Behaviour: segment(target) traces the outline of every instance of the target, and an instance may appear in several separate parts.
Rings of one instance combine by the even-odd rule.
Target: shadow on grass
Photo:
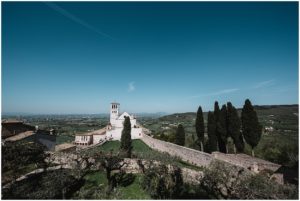
[[[117,186],[120,186],[125,187],[131,185],[134,181],[136,177],[134,174],[130,173],[127,173],[121,172],[114,175],[114,176],[116,183]]]

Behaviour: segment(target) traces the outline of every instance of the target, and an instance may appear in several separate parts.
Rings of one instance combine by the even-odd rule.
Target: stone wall
[[[213,152],[212,155],[214,159],[216,159],[238,166],[248,169],[255,172],[259,172],[266,169],[270,170],[274,172],[281,167],[280,165],[264,160],[244,154],[226,154],[218,152]]]
[[[209,165],[212,159],[212,158],[211,154],[206,153],[192,149],[167,142],[156,139],[153,138],[145,134],[143,134],[143,138],[140,139],[151,148],[158,151],[163,152],[165,152],[173,156],[179,157],[182,160],[191,164],[193,164],[199,166],[205,166]]]
[[[155,139],[145,134],[143,134],[142,140],[150,147],[161,152],[165,152],[173,156],[177,156],[182,160],[191,164],[199,166],[208,166],[212,160],[216,159],[225,162],[241,167],[248,169],[254,172],[259,172],[263,170],[270,170],[274,172],[281,167],[280,165],[267,161],[254,157],[244,154],[226,154],[218,152],[214,152],[213,154],[210,154],[199,151],[167,142],[161,140]]]
[[[67,153],[59,152],[61,153],[52,154],[50,159],[54,164],[61,165],[66,168],[71,168],[69,169],[78,168],[76,160],[77,161],[81,161],[80,168],[82,169],[86,168],[86,163],[82,160],[81,160],[80,156],[75,154]],[[143,172],[143,170],[142,166],[146,169],[148,169],[150,165],[159,166],[161,163],[158,161],[150,161],[146,160],[138,159],[125,158],[123,162],[127,163],[120,169],[127,173],[134,173],[134,174]],[[187,168],[181,168],[182,178],[184,182],[191,184],[198,184],[199,182],[203,177],[203,172]],[[95,162],[94,158],[89,158],[89,162],[95,165],[94,166],[90,168],[93,169],[100,166],[100,164]],[[171,173],[174,167],[170,165],[167,165],[168,169]]]

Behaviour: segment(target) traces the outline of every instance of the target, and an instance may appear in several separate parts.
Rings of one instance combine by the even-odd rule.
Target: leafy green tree
[[[122,151],[125,155],[125,156],[130,158],[131,156],[132,147],[131,132],[131,127],[130,118],[126,116],[125,117],[124,124],[123,122],[124,127],[122,131],[121,140],[121,147],[120,145],[121,153]]]
[[[144,189],[149,193],[152,198],[157,199],[180,199],[184,190],[184,186],[181,169],[173,165],[171,169],[169,169],[167,165],[162,164],[158,165],[150,164],[149,166],[146,170],[141,184]]]
[[[241,118],[242,120],[242,130],[245,141],[251,146],[252,150],[252,156],[254,156],[254,149],[258,144],[260,140],[262,132],[262,126],[259,124],[257,114],[252,105],[249,99],[248,98],[245,102],[244,106],[243,106]]]
[[[183,126],[180,124],[179,123],[176,133],[175,144],[182,146],[184,146],[185,142],[185,132]]]
[[[227,153],[227,147],[226,149],[227,141],[227,112],[226,105],[223,105],[220,111],[217,124],[217,132],[219,136],[219,151],[223,153]]]
[[[243,169],[237,166],[232,165],[222,162],[216,160],[211,163],[208,168],[204,168],[204,174],[199,183],[200,188],[204,189],[207,193],[211,199],[243,199],[247,200],[264,199],[298,199],[298,187],[295,185],[280,184],[271,180],[268,176],[261,174],[252,174],[248,171],[243,171]]]
[[[196,117],[195,128],[196,126],[196,131],[198,139],[200,146],[201,151],[203,151],[204,137],[205,128],[204,125],[204,121],[203,114],[201,106],[199,106]]]
[[[36,167],[45,167],[46,165],[45,158],[49,155],[45,153],[45,147],[42,145],[38,143],[23,141],[19,141],[17,142],[5,142],[2,146],[2,153],[4,153],[2,156],[2,168],[3,172],[10,171],[12,175],[12,179],[16,179],[22,174],[24,174],[23,170],[27,168],[24,167],[31,165],[32,164]]]
[[[209,140],[209,144],[210,152],[218,151],[217,150],[217,145],[218,147],[217,140],[218,140],[216,134],[216,127],[217,129],[214,113],[210,111],[209,111],[208,115],[207,132]]]
[[[98,170],[102,171],[102,167],[105,171],[108,184],[107,192],[108,196],[116,186],[117,183],[116,178],[114,173],[118,173],[120,172],[122,167],[128,164],[123,160],[123,158],[117,155],[113,155],[112,153],[108,154],[99,153],[95,153],[94,155],[93,153],[93,158],[94,158],[96,162],[101,164],[101,167],[98,167],[97,171]]]
[[[72,175],[70,170],[62,169],[57,170],[49,171],[42,173],[32,175],[28,178],[14,183],[8,188],[3,189],[2,193],[3,199],[27,199],[32,200],[38,199],[36,200],[45,199],[70,199],[72,193],[74,192],[84,184],[83,180],[78,180]]]
[[[243,152],[244,148],[244,144],[243,139],[241,135],[240,128],[241,130],[241,122],[236,109],[231,103],[232,102],[228,102],[227,105],[227,120],[228,136],[230,136],[233,140],[235,149],[234,150],[239,152]]]

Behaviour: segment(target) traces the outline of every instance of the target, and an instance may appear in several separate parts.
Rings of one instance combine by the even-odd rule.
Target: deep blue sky
[[[249,98],[253,104],[298,104],[298,3],[262,2],[243,3],[197,2],[188,3],[138,2],[122,3],[116,2],[64,3],[2,2],[2,112],[55,113],[99,113],[108,112],[110,102],[117,101],[121,103],[121,109],[130,112],[179,112],[196,111],[201,104],[205,111],[213,108],[214,101],[218,100],[222,104],[230,101],[237,107],[241,107],[245,99]]]

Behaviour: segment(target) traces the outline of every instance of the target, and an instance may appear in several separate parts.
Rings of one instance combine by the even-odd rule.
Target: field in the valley
[[[109,116],[104,114],[102,115],[37,115],[15,116],[4,116],[1,118],[12,119],[18,119],[23,121],[27,124],[40,127],[38,128],[47,130],[51,129],[55,129],[57,133],[57,144],[68,142],[72,142],[76,133],[82,133],[91,131],[99,129],[107,125],[109,121]]]

